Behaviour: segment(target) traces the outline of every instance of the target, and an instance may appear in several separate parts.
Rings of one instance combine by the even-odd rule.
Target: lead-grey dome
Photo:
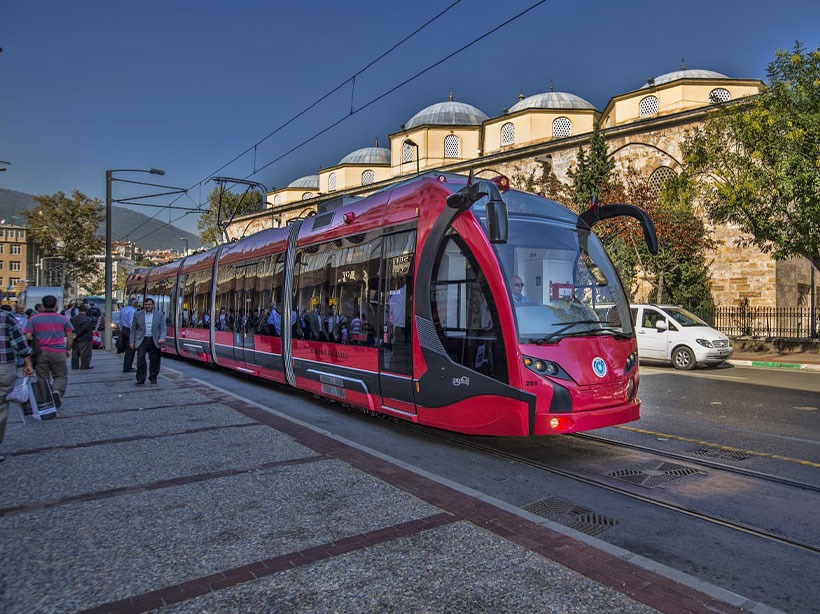
[[[654,85],[656,86],[682,79],[726,79],[730,77],[712,70],[694,69],[686,69],[663,74],[654,78]],[[642,90],[651,86],[648,82],[641,87]]]
[[[562,92],[546,92],[537,94],[524,98],[510,108],[508,112],[512,113],[526,109],[574,109],[578,110],[595,109],[594,105],[579,96],[570,93]]]
[[[389,149],[377,147],[368,147],[353,151],[340,160],[339,164],[390,164],[391,158],[391,154]]]
[[[319,175],[308,175],[297,179],[290,183],[287,187],[292,188],[312,189],[319,190]]]
[[[434,104],[418,112],[406,123],[404,129],[408,130],[423,125],[447,125],[458,126],[473,125],[478,126],[488,119],[487,115],[475,107],[466,103],[450,101]]]

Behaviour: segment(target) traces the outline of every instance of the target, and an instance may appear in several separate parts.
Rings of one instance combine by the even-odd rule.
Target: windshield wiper
[[[615,337],[619,338],[628,339],[632,336],[628,334],[621,329],[608,326],[603,326],[599,329],[591,332],[603,332],[612,333]]]
[[[600,320],[578,320],[578,321],[555,323],[554,326],[559,326],[563,325],[560,329],[534,342],[539,346],[562,334],[577,325],[586,324],[601,324]]]

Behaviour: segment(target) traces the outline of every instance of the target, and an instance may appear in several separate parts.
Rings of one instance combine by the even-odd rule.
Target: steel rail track
[[[623,442],[585,433],[576,433],[569,436],[576,438],[596,442],[615,447],[630,449],[640,451],[697,465],[737,474],[742,476],[751,477],[779,484],[814,492],[820,492],[820,485],[809,484],[754,470],[734,466],[702,458],[695,458],[679,453],[659,450],[639,444]]]
[[[681,505],[664,501],[578,473],[550,466],[544,463],[524,458],[515,454],[502,451],[484,444],[465,440],[456,434],[436,430],[399,420],[395,420],[397,424],[435,438],[451,442],[463,447],[532,467],[556,475],[625,496],[653,506],[662,508],[710,523],[773,542],[816,554],[820,554],[820,547],[804,543],[758,529],[748,525],[727,520]]]

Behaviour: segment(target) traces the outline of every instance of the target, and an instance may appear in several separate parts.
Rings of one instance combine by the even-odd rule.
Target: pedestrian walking
[[[123,372],[131,372],[135,370],[133,366],[135,354],[135,350],[131,347],[130,342],[131,330],[134,316],[137,311],[138,298],[134,297],[128,298],[128,304],[120,311],[120,343],[124,353],[123,368]]]
[[[67,387],[68,379],[66,359],[70,353],[73,341],[73,326],[67,318],[57,312],[57,298],[52,295],[45,295],[42,303],[44,311],[33,316],[29,319],[25,330],[26,336],[33,345],[35,355],[34,366],[37,377],[51,383],[56,408],[60,407]]]
[[[72,346],[71,365],[72,370],[79,369],[91,369],[92,347],[92,343],[94,327],[94,322],[92,318],[88,316],[88,308],[85,304],[81,304],[78,309],[78,314],[70,319],[71,324],[74,329],[74,337]]]
[[[31,375],[33,371],[30,355],[31,350],[22,331],[17,324],[16,320],[10,312],[0,311],[0,445],[3,441],[8,417],[8,401],[5,399],[14,386],[17,378],[16,360],[21,357],[24,363],[23,368],[24,375]],[[4,456],[0,455],[0,461],[4,461]]]
[[[136,385],[144,385],[147,373],[150,384],[156,384],[160,368],[161,356],[161,347],[165,341],[167,331],[165,314],[155,309],[154,300],[146,297],[142,310],[137,311],[133,318],[130,348],[136,351],[137,368],[136,377]],[[148,368],[146,368],[146,354],[148,358]]]

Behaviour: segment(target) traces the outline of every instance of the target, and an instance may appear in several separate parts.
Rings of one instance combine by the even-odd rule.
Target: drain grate
[[[719,449],[702,448],[702,449],[687,450],[687,453],[703,457],[715,458],[723,460],[733,460],[738,461],[746,459],[750,457],[750,455],[740,451],[725,450]]]
[[[617,520],[579,506],[571,502],[551,496],[526,505],[524,509],[530,512],[591,536],[598,535],[617,524]]]
[[[648,461],[607,474],[608,476],[637,485],[648,488],[653,488],[671,481],[703,472],[692,468],[662,461]]]

